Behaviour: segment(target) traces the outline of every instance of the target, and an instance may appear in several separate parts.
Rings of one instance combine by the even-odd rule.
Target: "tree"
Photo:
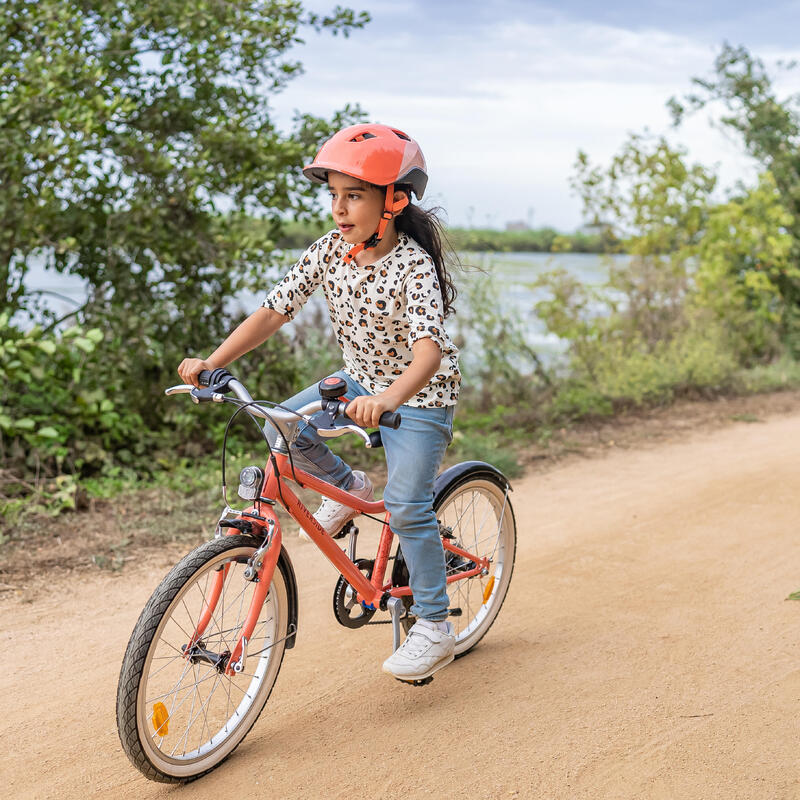
[[[753,55],[744,47],[734,47],[726,43],[715,60],[713,77],[707,79],[693,78],[692,82],[698,90],[686,95],[682,102],[673,97],[668,103],[675,126],[679,125],[686,115],[697,111],[714,102],[720,102],[727,112],[720,120],[723,126],[735,131],[741,136],[748,153],[770,171],[789,211],[800,219],[800,106],[797,95],[781,100],[777,98],[772,81],[762,61]]]
[[[148,0],[0,0],[0,262],[5,306],[11,310],[30,307],[33,298],[25,296],[22,281],[32,258],[44,259],[49,266],[86,278],[90,296],[78,317],[134,338],[145,350],[176,341],[202,347],[226,328],[225,301],[252,270],[263,269],[286,214],[306,215],[314,208],[312,188],[301,178],[300,167],[332,129],[359,116],[357,109],[346,108],[330,121],[298,113],[292,131],[284,135],[270,119],[269,94],[280,91],[302,68],[290,51],[305,29],[345,34],[365,24],[369,17],[337,6],[327,17],[309,13],[295,0]],[[269,221],[258,236],[243,223],[252,215]]]
[[[774,356],[779,352],[780,333],[791,329],[787,323],[787,309],[780,288],[783,283],[800,281],[800,268],[791,256],[795,242],[787,230],[793,220],[782,202],[771,172],[765,172],[760,177],[759,184],[721,204],[711,207],[702,238],[694,252],[696,262],[694,303],[713,311],[715,317],[725,328],[727,337],[741,362],[746,364]]]
[[[630,257],[622,262],[609,262],[609,279],[602,288],[586,285],[563,269],[541,276],[536,285],[548,294],[536,304],[536,311],[549,330],[568,343],[569,375],[553,400],[556,413],[579,415],[613,409],[617,405],[660,402],[678,392],[713,389],[728,379],[737,366],[723,326],[709,309],[696,302],[697,254],[707,234],[715,175],[700,165],[687,163],[685,151],[671,147],[665,139],[632,134],[607,166],[593,166],[585,154],[579,152],[573,186],[583,200],[585,215],[603,219],[620,235],[620,247]]]
[[[727,110],[720,120],[722,125],[740,135],[747,152],[770,172],[782,204],[787,212],[777,233],[787,231],[794,239],[792,259],[796,268],[783,270],[773,277],[784,303],[782,322],[784,337],[790,340],[797,338],[797,330],[800,326],[800,257],[800,99],[797,95],[779,99],[763,62],[744,48],[725,44],[716,59],[712,78],[693,78],[696,90],[680,100],[673,98],[668,103],[675,125],[679,125],[685,116],[714,103],[720,104]]]
[[[183,354],[207,352],[231,328],[234,312],[229,300],[240,287],[260,276],[274,259],[274,244],[286,219],[316,213],[315,191],[300,171],[331,131],[362,116],[358,108],[347,107],[328,120],[298,112],[288,133],[277,129],[268,100],[303,69],[294,52],[305,30],[345,35],[367,23],[369,16],[337,6],[327,15],[312,14],[295,0],[0,0],[0,349],[5,355],[0,403],[0,464],[14,476],[109,470],[132,465],[148,470],[155,449],[204,448],[197,417],[163,403],[163,389]],[[86,279],[88,298],[67,327],[51,319],[49,332],[38,327],[22,332],[9,322],[14,312],[35,312],[36,297],[25,293],[24,276],[33,260]],[[248,371],[248,384],[270,394],[291,390],[299,370],[285,337],[277,336]],[[19,482],[8,493],[28,491]]]
[[[629,265],[610,268],[610,285],[614,293],[625,300],[609,318],[616,337],[623,328],[629,338],[635,335],[651,350],[681,329],[684,317],[684,300],[688,285],[687,262],[703,235],[709,211],[710,197],[716,183],[716,177],[700,164],[687,164],[685,151],[671,147],[665,139],[632,134],[606,167],[592,166],[585,153],[579,151],[572,185],[583,201],[585,216],[605,219],[620,236],[620,248],[632,257]]]

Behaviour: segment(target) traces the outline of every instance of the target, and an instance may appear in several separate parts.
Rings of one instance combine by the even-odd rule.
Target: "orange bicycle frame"
[[[410,586],[395,587],[384,581],[394,534],[389,525],[389,515],[382,500],[369,502],[291,465],[286,454],[274,453],[265,470],[265,480],[261,495],[252,508],[238,515],[256,527],[256,535],[263,534],[265,526],[271,530],[270,538],[257,569],[257,585],[238,640],[229,658],[226,673],[233,674],[246,655],[246,642],[250,639],[268,591],[281,548],[282,541],[280,525],[271,506],[278,501],[307,533],[312,540],[356,592],[358,601],[372,609],[378,609],[386,597],[412,596]],[[327,532],[320,526],[311,513],[289,486],[287,479],[363,513],[385,515],[371,578],[367,578]],[[218,601],[227,571],[226,566],[215,577],[197,626],[186,651],[200,639]],[[473,564],[472,568],[447,577],[448,583],[472,577],[489,568],[489,560],[472,554],[445,538],[442,542],[444,549],[460,556]],[[237,534],[238,530],[231,528],[229,535]]]

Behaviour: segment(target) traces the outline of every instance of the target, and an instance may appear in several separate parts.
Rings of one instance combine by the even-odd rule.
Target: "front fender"
[[[290,557],[286,548],[282,545],[277,564],[284,578],[286,584],[288,601],[288,626],[294,625],[295,634],[291,634],[287,637],[285,646],[287,649],[295,647],[298,618],[298,594],[296,577]]]

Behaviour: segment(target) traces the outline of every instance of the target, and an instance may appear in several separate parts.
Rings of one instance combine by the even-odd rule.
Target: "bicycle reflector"
[[[151,720],[156,734],[162,738],[168,734],[168,728],[169,714],[165,705],[161,702],[156,702],[153,707],[153,714]]]
[[[264,472],[258,466],[247,466],[241,470],[239,478],[238,496],[245,500],[254,500],[260,496],[261,491],[264,479]]]

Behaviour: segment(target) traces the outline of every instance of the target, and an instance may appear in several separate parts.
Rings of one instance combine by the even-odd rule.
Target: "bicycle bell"
[[[256,466],[247,466],[242,469],[239,476],[239,482],[238,493],[239,497],[245,500],[254,500],[260,496],[264,478],[264,474],[263,470]]]

